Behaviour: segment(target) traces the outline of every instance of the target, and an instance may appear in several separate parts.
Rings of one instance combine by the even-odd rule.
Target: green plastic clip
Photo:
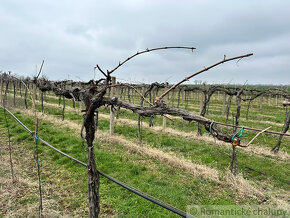
[[[242,127],[232,136],[231,141],[233,141],[233,140],[240,131],[240,133],[238,137],[244,137],[248,135],[246,134],[247,135],[243,135],[244,126]]]

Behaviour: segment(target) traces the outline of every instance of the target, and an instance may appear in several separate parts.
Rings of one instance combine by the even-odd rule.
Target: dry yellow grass
[[[7,140],[0,135],[0,142],[2,155],[0,158],[0,176],[0,214],[6,217],[38,217],[39,211],[39,200],[38,183],[36,167],[32,152],[23,148],[23,147],[13,143],[13,166],[15,177],[14,183],[12,182],[9,162],[9,157],[8,146],[3,142]],[[57,199],[61,199],[64,191],[58,187],[58,184],[46,183],[42,188],[43,194],[43,217],[71,217],[74,215],[69,211],[65,210]]]

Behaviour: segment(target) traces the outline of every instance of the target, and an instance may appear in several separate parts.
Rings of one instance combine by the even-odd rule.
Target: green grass
[[[100,142],[96,139],[95,144],[95,151],[98,169],[124,182],[183,210],[186,210],[186,205],[193,204],[234,204],[239,197],[238,194],[209,180],[202,178],[196,179],[186,172],[167,165],[168,164],[133,153],[128,152],[123,146],[116,143],[111,144]],[[129,192],[107,180],[103,178],[101,180],[100,196],[104,205],[110,205],[121,216],[137,217],[140,216],[157,217],[164,216],[174,216],[173,214]],[[87,160],[85,149],[81,147],[81,141],[72,130],[58,126],[57,128],[51,123],[41,120],[39,127],[39,135],[53,145],[84,162]],[[41,161],[51,163],[51,167],[48,167],[52,174],[58,165],[66,169],[69,181],[73,183],[73,192],[87,192],[86,173],[86,169],[63,156],[40,144],[40,157]],[[24,135],[28,135],[10,116],[8,119],[12,137],[12,141],[23,141],[26,145],[26,149],[33,149],[33,139]],[[17,117],[30,128],[34,129],[34,121],[29,117],[18,112],[14,112]],[[1,131],[4,132],[5,122],[4,124],[3,113],[0,113],[0,123]],[[258,203],[255,199],[245,198],[242,203]],[[71,207],[78,207],[79,204],[77,200],[72,203]]]
[[[160,132],[156,132],[147,128],[142,128],[142,136],[143,142],[148,144],[153,147],[160,149],[167,152],[173,152],[176,154],[181,155],[195,163],[201,164],[218,169],[222,171],[226,170],[231,160],[231,151],[230,147],[221,148],[216,146],[212,143],[192,139],[188,139],[178,136],[170,135]],[[240,152],[238,153],[239,169],[244,175],[247,178],[257,182],[269,181],[270,184],[286,190],[289,189],[289,181],[287,176],[289,171],[289,162],[278,161],[257,155],[251,155]],[[124,136],[128,139],[137,141],[138,137],[138,132],[136,126],[132,126],[117,124],[115,127],[115,133]],[[191,125],[191,129],[196,128],[196,124],[185,122],[181,120],[177,120],[178,124],[173,127],[180,130],[189,128]],[[66,112],[65,118],[74,121],[81,121],[81,116],[77,112],[67,111]],[[45,112],[49,114],[61,117],[62,109],[49,107],[45,107]],[[98,128],[105,131],[109,131],[109,121],[104,119],[99,119],[99,124]],[[265,135],[260,139],[267,140],[267,145],[271,144],[275,144],[278,138],[269,135]],[[120,117],[129,115],[129,111],[120,111]],[[282,150],[289,151],[283,145],[290,140],[285,138],[282,144]],[[250,139],[254,137],[256,133],[247,131],[248,137]],[[252,146],[255,146],[261,143],[261,140],[257,139]],[[130,119],[138,118],[136,114],[131,113]],[[162,122],[162,118],[156,118],[157,122]],[[265,129],[268,125],[260,124]],[[106,112],[106,107],[100,110]],[[40,106],[37,106],[38,111],[40,111]],[[281,170],[274,170],[278,168]]]
[[[226,170],[231,160],[231,149],[228,147],[222,148],[214,146],[214,143],[203,142],[196,140],[182,138],[184,137],[170,135],[159,132],[157,133],[152,130],[143,127],[142,134],[143,141],[153,147],[179,154],[192,161],[195,163],[202,164],[224,171]],[[251,155],[239,152],[238,155],[240,173],[241,171],[246,178],[259,182],[269,180],[270,184],[286,190],[289,189],[289,181],[287,175],[289,171],[289,164],[286,162],[277,161],[256,155]],[[115,133],[124,136],[130,140],[137,140],[138,136],[138,132],[136,127],[132,126],[117,124],[115,127]],[[80,116],[77,112],[67,111],[65,118],[73,121],[80,120]],[[62,110],[57,108],[46,107],[45,112],[52,115],[61,116]],[[98,129],[108,131],[109,129],[109,121],[104,119],[100,119]],[[275,143],[278,137],[267,136],[267,143],[271,142]],[[249,138],[253,138],[256,133],[247,132]],[[252,145],[254,146],[260,141],[257,141]],[[125,114],[129,112],[125,111],[121,112]],[[182,129],[182,127],[176,127],[176,129]],[[186,123],[189,125],[194,126],[194,124]],[[276,168],[282,169],[277,172]],[[40,111],[40,107],[38,106],[38,110]],[[104,112],[106,109],[102,109]],[[179,121],[180,123],[185,122]]]
[[[96,155],[99,169],[125,182],[184,210],[187,204],[233,204],[237,202],[237,194],[213,182],[203,178],[195,179],[187,173],[169,166],[157,160],[141,156],[135,153],[130,153],[121,145],[117,143],[106,143],[96,140]],[[218,170],[223,174],[231,161],[231,146],[219,147],[211,143],[196,140],[192,138],[188,139],[155,131],[148,128],[142,128],[142,141],[152,147],[181,156],[195,163],[204,165]],[[265,189],[270,188],[280,189],[284,191],[289,190],[289,162],[253,154],[249,154],[238,151],[239,170],[245,178],[253,181]],[[151,217],[164,215],[171,216],[171,214],[126,191],[106,180],[102,179],[101,190],[101,195],[104,205],[112,207],[122,216],[141,216],[145,214]],[[56,145],[64,151],[81,160],[86,162],[86,155],[81,145],[81,141],[71,129],[61,127],[61,131],[57,131],[50,122],[41,121],[41,131],[46,140]],[[264,104],[262,111],[256,102],[253,105],[248,121],[242,119],[239,124],[263,129],[272,125],[271,131],[281,131],[281,126],[260,122],[262,116],[270,116],[263,120],[278,123],[284,123],[285,113],[283,108]],[[65,166],[71,174],[73,181],[80,177],[80,170],[76,164],[51,150],[41,148],[42,152],[48,155],[47,160],[56,165]],[[136,126],[123,125],[118,122],[115,128],[115,134],[120,135],[131,141],[138,141],[138,134]],[[226,119],[222,115],[222,99],[212,98],[207,117],[223,123]],[[190,123],[176,118],[174,122],[168,121],[166,126],[185,132],[195,131],[197,127],[196,123]],[[257,138],[251,146],[259,146],[270,150],[276,143],[279,137],[266,134]],[[12,125],[13,133],[18,135],[12,139],[18,141],[28,141],[32,142],[26,134],[21,132],[21,128]],[[65,119],[80,123],[82,118],[80,113],[65,110]],[[121,118],[137,120],[138,115],[122,109],[119,113]],[[61,117],[62,109],[45,106],[45,113]],[[281,147],[282,151],[290,153],[290,138],[284,137]],[[109,131],[109,120],[99,119],[99,130]],[[192,100],[188,108],[192,112],[199,113],[199,102]],[[75,186],[76,190],[87,191],[86,178],[83,178],[81,188]],[[242,139],[246,142],[255,136],[255,132],[246,131],[247,137]],[[162,117],[154,117],[154,125],[162,126]],[[246,117],[246,104],[242,104],[241,119]],[[46,98],[49,103],[58,104],[58,99]],[[256,203],[254,199],[247,198],[241,203]],[[30,124],[31,119],[22,114],[17,114]],[[235,102],[233,98],[230,114],[235,113]],[[99,112],[109,114],[108,108],[102,107]],[[144,125],[148,125],[148,118],[143,118]],[[72,102],[68,100],[65,106],[72,106]],[[80,204],[76,199],[74,203],[75,207]],[[13,97],[9,96],[9,101],[13,103]],[[180,104],[181,108],[185,108],[185,104]],[[42,110],[37,104],[37,111]],[[222,131],[233,132],[224,128]],[[229,123],[233,122],[230,115]],[[1,120],[0,125],[5,126]],[[172,105],[177,105],[175,100]]]
[[[271,125],[272,126],[271,130],[274,131],[280,132],[282,127],[280,126],[258,122],[259,120],[258,115],[261,115],[261,111],[254,111],[252,117],[256,116],[255,119],[251,119],[247,121],[241,120],[240,125],[263,129],[267,128]],[[167,125],[168,127],[176,129],[182,131],[189,132],[196,131],[197,127],[196,123],[190,123],[179,119],[175,119],[174,122],[168,120]],[[253,144],[255,146],[257,145],[265,147],[265,146],[269,149],[275,146],[278,140],[278,136],[275,136],[267,134],[263,134],[263,135],[256,139]],[[64,116],[68,119],[73,120],[77,120],[81,123],[82,117],[77,112],[66,111]],[[137,120],[138,115],[128,111],[122,110],[119,113],[120,118],[124,118],[128,119]],[[46,106],[45,111],[46,113],[62,117],[62,109],[58,109]],[[284,152],[290,153],[290,147],[285,145],[290,144],[290,140],[289,137],[284,137],[281,147]],[[281,110],[278,117],[271,119],[273,120],[267,120],[272,122],[283,123],[285,116],[283,110]],[[225,122],[224,118],[220,116],[216,116],[215,114],[210,114],[206,116],[218,122]],[[243,139],[246,143],[258,133],[255,132],[247,131],[248,137]],[[162,117],[156,116],[153,121],[154,125],[161,126],[162,124]],[[109,109],[105,107],[100,108],[100,112],[105,114],[109,114]],[[148,118],[143,118],[143,122],[149,124]],[[244,117],[244,113],[246,113],[242,111],[241,117]],[[40,110],[40,106],[37,106],[39,112]],[[263,111],[267,112],[267,110],[266,109]],[[203,128],[203,132],[207,132],[204,130]],[[57,100],[56,98],[52,100]],[[231,131],[228,133],[232,133]],[[264,107],[267,108],[267,106]]]

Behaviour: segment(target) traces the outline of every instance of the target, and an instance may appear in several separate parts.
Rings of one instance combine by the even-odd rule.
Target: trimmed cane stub
[[[239,146],[240,144],[240,139],[237,137],[235,137],[232,141],[232,145],[235,146]]]

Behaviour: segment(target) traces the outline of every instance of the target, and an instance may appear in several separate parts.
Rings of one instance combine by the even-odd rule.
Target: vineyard
[[[0,129],[1,186],[0,213],[4,216],[27,216],[31,214],[50,217],[64,216],[117,217],[167,217],[186,216],[188,205],[274,205],[285,210],[289,209],[289,170],[290,134],[289,130],[290,118],[290,87],[285,87],[242,85],[231,85],[183,84],[183,82],[222,63],[247,57],[251,55],[240,56],[223,60],[188,77],[183,81],[174,85],[166,83],[138,84],[121,83],[111,74],[128,61],[138,55],[153,51],[148,49],[132,56],[120,63],[112,70],[104,71],[97,65],[95,69],[103,75],[103,79],[86,82],[68,80],[64,81],[51,81],[40,76],[41,72],[33,78],[21,78],[10,73],[0,73],[1,100]],[[154,50],[168,49],[167,47]]]

